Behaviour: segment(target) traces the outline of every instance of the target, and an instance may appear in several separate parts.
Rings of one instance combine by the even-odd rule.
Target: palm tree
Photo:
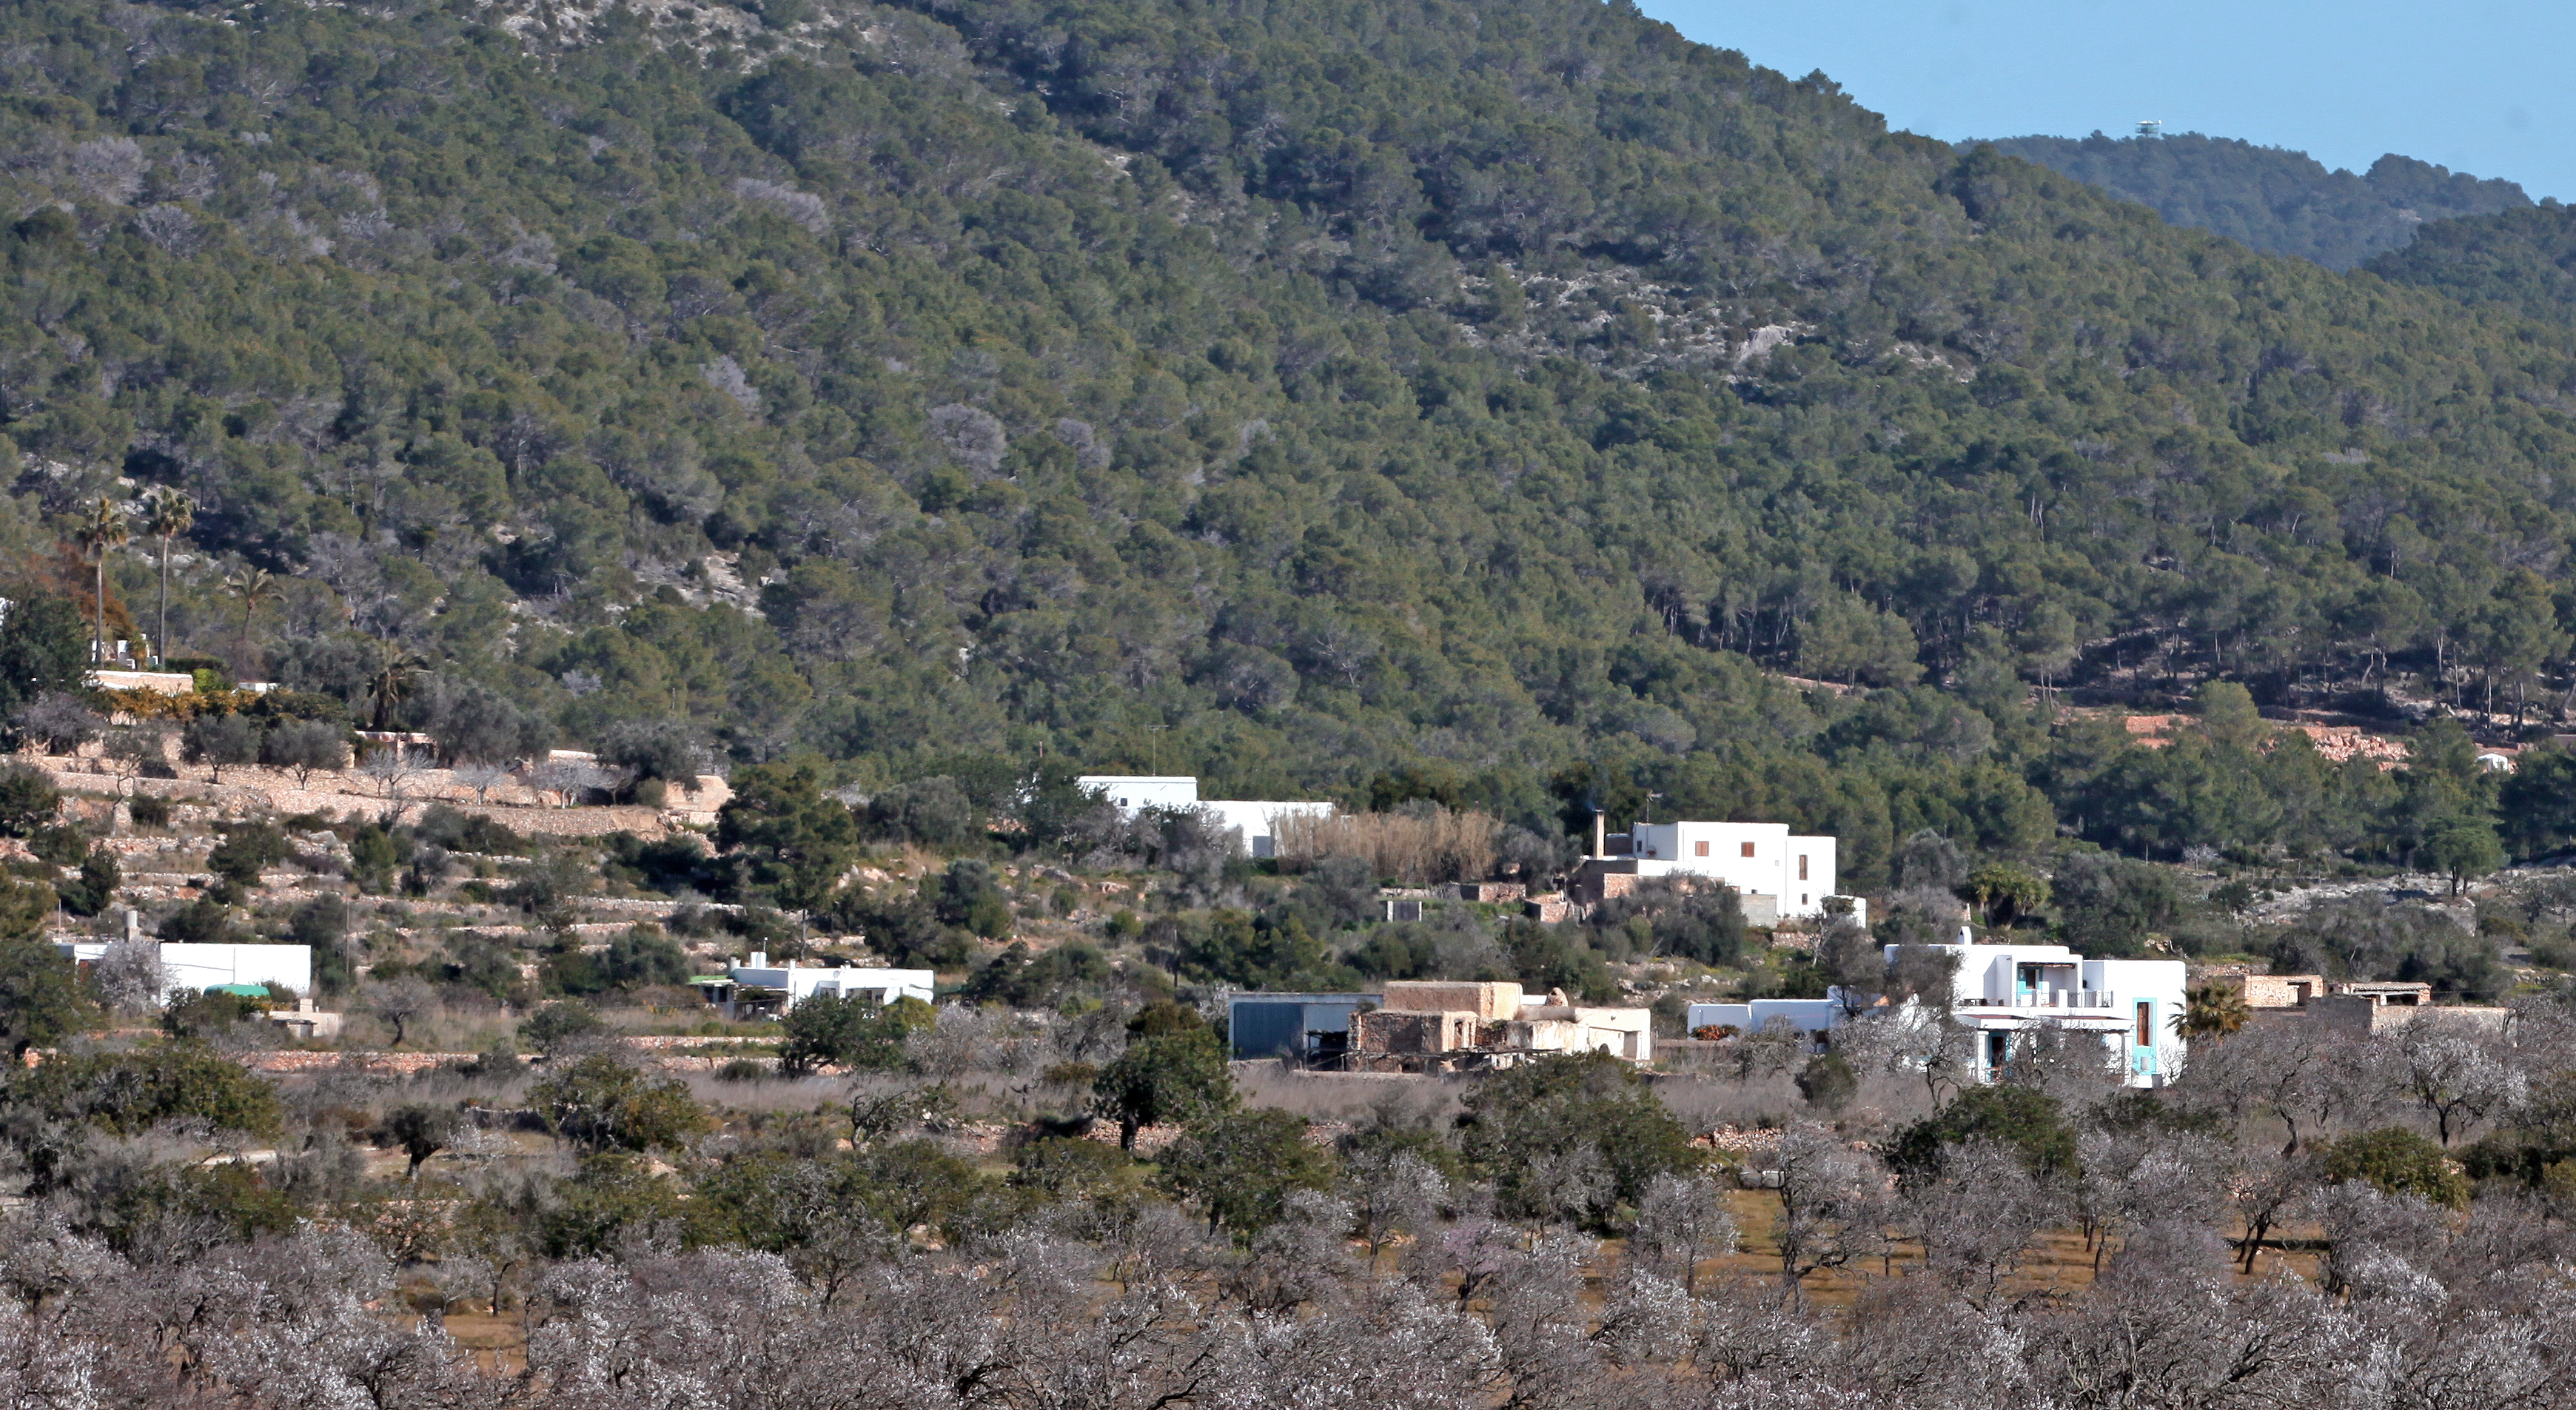
[[[2177,1034],[2187,1039],[2220,1039],[2241,1031],[2250,1019],[2250,1010],[2242,989],[2209,980],[2188,989],[2184,1010],[2173,1017],[2171,1025]]]
[[[139,503],[145,532],[161,541],[159,607],[155,643],[159,646],[161,659],[168,656],[167,604],[169,564],[173,539],[191,529],[193,521],[193,503],[184,493],[163,485],[147,492]]]
[[[275,600],[281,591],[268,570],[248,566],[226,577],[225,588],[240,599],[245,613],[240,638],[240,661],[235,664],[246,670],[248,664],[250,632],[255,611],[261,602]]]
[[[376,644],[376,658],[368,687],[373,701],[370,728],[380,731],[389,730],[394,707],[409,695],[417,674],[429,664],[425,659],[388,639],[379,639]]]
[[[104,566],[111,551],[130,540],[130,527],[125,512],[102,494],[88,516],[76,531],[76,539],[85,557],[96,565],[96,630],[94,634],[93,665],[104,665],[106,661],[104,650],[105,613]]]

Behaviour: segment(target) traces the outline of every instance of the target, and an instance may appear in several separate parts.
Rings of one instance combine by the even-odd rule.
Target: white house
[[[2096,960],[2083,958],[2064,946],[2031,944],[1959,945],[1929,947],[1960,958],[1952,993],[1952,1019],[1976,1034],[1976,1069],[1983,1080],[1995,1080],[2009,1063],[2015,1035],[2045,1028],[2094,1036],[2104,1046],[2106,1063],[2119,1065],[2129,1086],[2156,1087],[2179,1068],[2187,1042],[2172,1026],[2185,1005],[2186,971],[2180,960]],[[1898,947],[1885,948],[1891,964]]]
[[[2106,1068],[2117,1066],[2127,1086],[2156,1088],[2179,1069],[2187,1044],[2171,1025],[2185,1003],[2185,965],[2175,960],[2087,960],[2063,946],[1954,944],[1927,947],[1957,957],[1949,1020],[1971,1033],[1977,1080],[1998,1081],[2010,1068],[2018,1036],[2045,1029],[2087,1036],[2101,1044]],[[1786,1019],[1820,1046],[1830,1046],[1832,1031],[1871,1006],[1845,1004],[1840,990],[1826,999],[1771,999],[1740,1003],[1697,1003],[1687,1006],[1685,1022],[1691,1031],[1714,1025],[1752,1035],[1776,1019]],[[1893,1014],[1881,1009],[1869,1022],[1931,1022],[1930,1011],[1910,1000]],[[1884,951],[1891,965],[1899,947],[1890,945]]]
[[[1807,1036],[1812,1046],[1827,1041],[1823,1036],[1844,1019],[1847,1012],[1837,989],[1832,997],[1821,999],[1764,999],[1741,1003],[1694,1003],[1686,1006],[1686,1031],[1695,1034],[1707,1027],[1732,1028],[1747,1036],[1761,1031],[1776,1019],[1784,1019]]]
[[[303,945],[277,944],[194,944],[163,942],[158,946],[166,980],[161,1002],[181,993],[201,992],[223,985],[260,985],[292,990],[301,997],[311,994],[311,948]],[[81,965],[93,963],[105,954],[107,943],[57,942],[57,948]]]
[[[734,987],[775,990],[784,995],[787,1008],[817,994],[844,997],[866,995],[881,1007],[908,996],[929,1004],[935,996],[935,973],[929,970],[864,967],[798,966],[793,960],[771,966],[766,952],[753,952],[746,963],[730,967],[728,977]]]
[[[1256,859],[1276,856],[1276,823],[1286,816],[1329,817],[1334,807],[1327,801],[1203,800],[1198,797],[1198,780],[1192,776],[1081,776],[1076,785],[1097,791],[1129,817],[1146,808],[1199,812],[1219,829],[1239,832],[1241,850]]]
[[[1713,877],[1745,896],[1772,898],[1781,917],[1824,915],[1826,898],[1836,894],[1836,839],[1830,836],[1792,836],[1786,824],[1679,821],[1661,824],[1633,823],[1629,835],[1630,854],[1640,876],[1681,875]]]
[[[1193,776],[1081,776],[1075,781],[1080,789],[1100,791],[1108,801],[1129,815],[1146,808],[1185,809],[1198,804],[1198,780]]]

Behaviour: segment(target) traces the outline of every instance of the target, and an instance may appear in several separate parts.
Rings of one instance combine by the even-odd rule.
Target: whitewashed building
[[[935,974],[932,970],[883,968],[863,966],[801,966],[790,960],[773,966],[765,952],[753,952],[744,963],[731,966],[726,977],[733,989],[752,988],[774,991],[784,996],[788,1009],[807,998],[822,995],[841,997],[866,996],[882,1007],[907,996],[930,1004],[935,995]]]
[[[1630,857],[1639,876],[1683,875],[1715,878],[1749,899],[1759,897],[1774,900],[1778,917],[1814,917],[1826,914],[1826,899],[1836,894],[1836,841],[1835,837],[1793,835],[1785,823],[1678,821],[1660,824],[1635,822],[1628,833]]]
[[[1829,1043],[1828,1033],[1848,1014],[1839,990],[1825,999],[1764,999],[1741,1003],[1709,1002],[1688,1004],[1685,1017],[1686,1031],[1694,1035],[1707,1028],[1734,1029],[1736,1034],[1749,1035],[1761,1032],[1776,1020],[1784,1020],[1805,1035],[1812,1045],[1823,1046]]]
[[[2186,973],[2182,961],[2085,959],[2064,946],[2032,944],[1954,944],[1926,947],[1958,958],[1947,1020],[1968,1032],[1975,1079],[1992,1083],[2007,1075],[2031,1034],[2048,1029],[2098,1042],[2106,1069],[2116,1068],[2126,1086],[2157,1087],[2179,1071],[2188,1043],[2172,1026],[2185,1005]],[[1692,1032],[1716,1025],[1748,1036],[1783,1018],[1823,1049],[1832,1046],[1834,1030],[1862,1015],[1861,1021],[1916,1024],[1939,1021],[1932,1010],[1911,1000],[1892,1012],[1872,1001],[1848,1003],[1839,989],[1828,999],[1773,999],[1739,1003],[1690,1004],[1684,1020]],[[1890,945],[1884,951],[1891,966],[1899,947]]]
[[[158,946],[166,983],[159,1000],[166,1004],[173,995],[202,992],[225,985],[271,986],[309,997],[312,986],[311,948],[301,944],[195,944],[164,942]],[[98,960],[109,947],[106,943],[60,941],[56,947],[83,967]]]
[[[1929,947],[1960,959],[1953,981],[1951,1018],[1974,1034],[1976,1071],[1982,1080],[1997,1080],[2008,1068],[2019,1035],[2045,1028],[2090,1036],[2102,1044],[2106,1064],[2118,1066],[2128,1086],[2156,1087],[2179,1070],[2187,1042],[2172,1026],[2186,1003],[2186,967],[2181,960],[2086,959],[2064,946],[2031,944],[1979,945],[1961,944]],[[1896,946],[1886,950],[1892,963]]]
[[[1205,800],[1198,798],[1198,780],[1193,776],[1081,776],[1076,781],[1081,788],[1096,790],[1127,817],[1149,808],[1199,812],[1218,828],[1240,834],[1239,850],[1255,858],[1270,858],[1277,854],[1276,833],[1278,819],[1290,816],[1329,817],[1334,805],[1323,801]]]
[[[1080,776],[1076,781],[1078,788],[1098,791],[1112,804],[1129,816],[1146,808],[1185,809],[1198,804],[1198,780],[1193,776]]]

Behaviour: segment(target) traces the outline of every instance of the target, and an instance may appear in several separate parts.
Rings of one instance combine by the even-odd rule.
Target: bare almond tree
[[[2434,1118],[2441,1143],[2446,1146],[2480,1122],[2521,1103],[2528,1089],[2528,1077],[2510,1059],[2501,1037],[2469,1019],[2435,1010],[2417,1017],[2399,1032],[2388,1069],[2399,1092]]]
[[[1923,1246],[1926,1276],[1974,1308],[1989,1307],[2000,1284],[2061,1214],[2061,1201],[2031,1173],[2017,1151],[1994,1141],[1973,1141],[1943,1147],[1937,1174],[1902,1181],[1892,1212],[1894,1225]]]
[[[386,744],[371,750],[358,767],[358,772],[376,786],[383,797],[394,805],[387,819],[388,823],[398,820],[403,810],[403,794],[410,781],[422,771],[420,764],[399,744]]]
[[[1439,1171],[1413,1152],[1398,1147],[1374,1146],[1352,1151],[1343,1162],[1341,1191],[1353,1210],[1353,1228],[1374,1260],[1390,1236],[1425,1231],[1434,1226],[1440,1206],[1449,1194],[1448,1182]]]
[[[473,791],[479,804],[488,804],[489,791],[512,777],[511,771],[505,766],[488,763],[469,762],[460,764],[450,771],[451,777],[459,784]]]
[[[120,941],[108,945],[98,959],[88,966],[88,978],[102,1005],[122,1016],[133,1016],[157,1010],[170,986],[170,970],[162,963],[160,945],[158,941]]]
[[[1803,1279],[1813,1272],[1842,1267],[1880,1252],[1889,1212],[1888,1175],[1875,1155],[1853,1149],[1847,1138],[1814,1123],[1798,1123],[1784,1131],[1776,1158],[1782,1208],[1774,1236],[1779,1253],[1782,1284],[1793,1296],[1803,1296]]]
[[[406,1040],[408,1026],[436,1006],[436,992],[426,983],[416,978],[406,976],[368,986],[363,1006],[393,1028],[392,1047],[401,1047]]]
[[[1631,1257],[1642,1269],[1676,1280],[1686,1293],[1696,1293],[1701,1262],[1733,1252],[1739,1244],[1740,1228],[1715,1181],[1704,1174],[1685,1175],[1666,1173],[1655,1176],[1641,1195],[1628,1246]]]

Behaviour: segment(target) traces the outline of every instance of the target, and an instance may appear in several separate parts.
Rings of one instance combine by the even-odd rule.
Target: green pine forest
[[[97,503],[173,486],[196,505],[188,531],[109,553],[113,635],[150,627],[169,549],[171,647],[428,730],[500,714],[561,745],[676,724],[733,764],[798,760],[857,790],[1037,766],[1199,773],[1210,796],[1475,803],[1532,829],[1646,805],[1841,832],[1849,886],[1882,886],[1899,841],[1927,827],[1994,854],[2030,854],[2064,835],[2156,857],[2201,844],[2412,861],[2444,827],[2494,818],[2525,853],[2576,833],[2547,788],[2499,799],[2443,724],[2398,776],[2222,728],[2152,755],[2050,705],[2214,701],[2412,716],[2473,709],[2485,734],[2554,729],[2569,682],[2576,328],[2537,309],[2259,253],[2004,154],[1897,134],[1820,74],[1794,80],[1682,38],[1623,4],[1127,0],[545,7],[392,1],[339,7],[16,0],[2,8],[0,315],[0,548],[27,584],[85,591],[76,530]],[[398,657],[419,683],[371,699]]]
[[[2534,208],[2527,194],[2513,181],[2479,178],[2390,152],[2361,174],[2329,168],[2302,152],[2193,133],[2113,139],[2097,131],[2083,140],[2033,135],[1996,141],[1996,150],[2034,162],[2158,211],[2168,222],[2212,231],[2267,253],[2299,256],[2338,270],[2348,270],[2414,241],[2428,223]]]

